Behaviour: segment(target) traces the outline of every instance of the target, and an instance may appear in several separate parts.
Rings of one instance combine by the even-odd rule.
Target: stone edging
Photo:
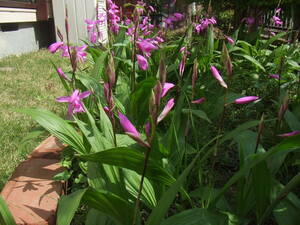
[[[16,169],[9,180],[5,185],[1,193],[18,225],[55,225],[58,200],[63,190],[63,183],[58,181],[53,181],[51,177],[63,171],[63,169],[59,163],[59,154],[65,146],[60,143],[57,138],[51,136],[46,139],[36,148],[33,151],[28,157],[28,159],[21,163]]]

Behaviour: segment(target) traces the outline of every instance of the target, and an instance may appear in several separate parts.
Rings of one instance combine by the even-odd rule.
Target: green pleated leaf
[[[80,154],[87,153],[83,142],[83,139],[75,129],[65,120],[64,120],[53,113],[49,111],[41,109],[24,109],[19,111],[30,116],[43,127],[56,137],[58,138],[64,143],[72,147],[76,152]]]
[[[135,198],[137,197],[141,179],[141,176],[139,175],[135,172],[131,170],[124,170],[124,174],[126,187],[130,194],[131,193]],[[146,177],[144,180],[143,187],[141,195],[141,200],[147,207],[152,208],[156,206],[157,202],[154,190],[152,185],[148,179]]]
[[[200,157],[200,153],[206,149],[209,145],[217,139],[218,138],[214,138],[210,141],[204,146],[202,148],[197,154],[189,165],[181,174],[177,179],[170,187],[162,196],[157,205],[152,211],[146,223],[146,225],[159,225],[164,220],[164,216],[165,216],[169,208],[176,197],[177,194],[180,189],[185,182],[187,177],[194,165]]]
[[[3,198],[2,197],[1,195],[0,198],[0,224],[7,225],[16,225],[15,221],[6,204]]]
[[[149,112],[149,99],[151,95],[152,91],[152,88],[155,86],[156,82],[156,78],[154,77],[149,77],[138,84],[135,92],[133,92],[130,98],[130,102],[129,111],[132,116],[133,121],[137,121],[136,122],[135,124],[140,125],[144,125],[147,118],[148,118]]]
[[[118,147],[120,148],[115,148],[107,150],[93,154],[78,156],[81,158],[90,161],[94,162],[98,162],[102,164],[107,164],[129,169],[141,174],[143,169],[145,155],[140,152],[136,150],[125,147]],[[172,184],[175,180],[168,172],[157,163],[150,158],[148,165],[146,173],[146,177],[151,180],[154,180],[168,185]]]
[[[193,115],[201,119],[208,121],[210,124],[211,122],[211,121],[208,117],[206,113],[202,110],[182,109],[182,112],[185,114],[191,113]]]
[[[110,192],[102,190],[88,189],[85,193],[83,197],[83,200],[88,206],[98,210],[99,211],[111,217],[117,224],[122,225],[129,225],[132,223],[134,210],[133,204]]]
[[[162,225],[225,225],[227,221],[226,216],[219,213],[213,212],[203,208],[193,208],[195,209],[190,209],[177,214],[167,219],[160,224]]]
[[[244,58],[259,68],[263,71],[266,72],[265,68],[260,64],[261,63],[256,60],[256,59],[249,55],[241,54],[234,54],[240,56]]]
[[[57,225],[69,225],[71,222],[79,206],[83,196],[87,190],[88,189],[82,189],[77,191],[72,193],[73,194],[65,195],[61,196],[60,200],[59,201],[57,215],[57,222],[56,220]]]
[[[248,161],[241,167],[239,171],[235,173],[223,187],[217,195],[213,198],[211,202],[214,203],[227,191],[229,187],[235,183],[241,178],[248,174],[249,170],[261,162],[268,159],[268,158],[277,153],[286,151],[291,150],[295,150],[299,148],[300,148],[300,135],[298,135],[288,138],[277,145],[273,147],[268,151],[264,153],[252,155],[252,157],[249,157]]]

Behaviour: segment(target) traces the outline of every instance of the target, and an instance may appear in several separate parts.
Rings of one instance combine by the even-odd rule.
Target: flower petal
[[[79,94],[79,98],[82,99],[88,97],[91,93],[91,91],[84,91],[86,92],[81,92],[83,93]]]
[[[59,102],[70,102],[70,97],[68,96],[64,96],[56,98],[56,101]]]
[[[167,115],[173,107],[174,105],[174,98],[173,98],[169,100],[163,110],[159,116],[157,120],[157,123],[161,122]]]
[[[170,89],[174,87],[175,85],[172,83],[165,83],[162,90],[162,94],[161,97],[164,97]]]

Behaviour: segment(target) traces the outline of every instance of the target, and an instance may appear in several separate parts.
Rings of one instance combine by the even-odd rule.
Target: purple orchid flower
[[[255,96],[247,96],[245,97],[239,98],[235,100],[235,103],[238,104],[246,104],[252,102],[253,102],[259,99],[259,97]]]
[[[48,50],[52,53],[56,53],[54,52],[58,51],[58,49],[59,49],[65,44],[62,42],[56,42],[52,44],[48,47]]]
[[[300,131],[296,130],[297,131],[288,132],[290,133],[285,133],[277,135],[277,136],[282,137],[289,137],[294,136],[300,134]]]
[[[74,48],[76,52],[76,61],[78,62],[82,62],[86,60],[87,53],[85,51],[88,46],[86,45],[81,45],[83,46],[76,47]]]
[[[136,55],[139,67],[143,70],[147,70],[149,66],[147,59],[143,56],[138,54]]]
[[[174,87],[175,85],[172,83],[166,83],[163,85],[161,97],[164,97],[170,89]]]
[[[201,104],[202,103],[206,100],[203,96],[202,98],[192,101],[190,102],[194,104]]]
[[[175,103],[174,102],[174,98],[173,98],[169,100],[161,113],[158,117],[157,119],[157,123],[161,122],[167,115],[173,107]]]
[[[83,104],[81,101],[81,99],[88,97],[91,93],[90,91],[86,91],[82,93],[80,93],[80,91],[76,89],[72,94],[71,96],[63,96],[56,99],[56,101],[61,102],[68,102],[69,104],[68,111],[68,115],[71,116],[76,113],[78,113],[85,112]]]
[[[222,86],[225,88],[228,88],[227,84],[225,83],[222,77],[216,67],[212,66],[211,67],[210,69],[212,74],[215,78],[220,84]]]
[[[147,56],[149,57],[151,55],[151,51],[156,50],[159,48],[153,44],[148,40],[143,39],[143,40],[138,42],[137,45],[140,50]]]

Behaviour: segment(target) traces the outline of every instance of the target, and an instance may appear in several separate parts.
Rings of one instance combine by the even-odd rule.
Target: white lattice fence
[[[67,7],[68,11],[68,15],[70,28],[69,36],[70,38],[70,42],[76,44],[80,44],[83,42],[80,40],[87,40],[88,36],[86,27],[85,19],[96,19],[97,15],[96,5],[98,8],[98,13],[106,13],[106,0],[52,0],[53,6],[53,11],[55,26],[59,28],[62,33],[64,37],[66,37],[65,24],[65,12]],[[101,31],[102,35],[101,39],[98,41],[106,42],[107,38],[107,23],[99,26],[99,30]],[[59,40],[57,33],[56,35],[57,42]]]

